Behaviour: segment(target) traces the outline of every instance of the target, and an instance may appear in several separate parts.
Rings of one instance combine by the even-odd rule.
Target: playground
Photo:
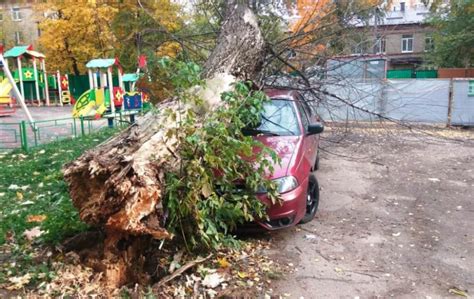
[[[138,67],[135,73],[125,74],[120,63],[117,58],[93,59],[86,64],[87,75],[71,77],[72,85],[68,74],[62,74],[58,71],[47,72],[45,55],[34,50],[32,45],[15,47],[4,52],[1,48],[0,65],[3,72],[0,73],[0,150],[6,150],[20,148],[27,150],[31,147],[65,138],[74,138],[86,135],[103,127],[123,126],[134,122],[136,115],[142,113],[151,107],[146,93],[136,88],[136,83],[143,74],[143,67]],[[144,61],[144,57],[138,59]]]

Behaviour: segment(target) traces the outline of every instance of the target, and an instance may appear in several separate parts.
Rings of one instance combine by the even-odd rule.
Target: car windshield
[[[260,135],[258,134],[277,136],[288,136],[299,135],[299,126],[293,103],[289,100],[283,99],[272,99],[272,100],[264,104],[264,110],[261,116],[261,122],[259,126],[255,128],[247,128],[243,130],[243,133],[247,135]]]

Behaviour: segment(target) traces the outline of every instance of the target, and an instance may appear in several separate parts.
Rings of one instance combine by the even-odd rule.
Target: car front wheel
[[[306,201],[306,209],[305,214],[303,218],[300,222],[300,224],[303,224],[309,222],[314,218],[318,208],[319,202],[319,185],[317,180],[315,176],[310,174],[309,179]]]

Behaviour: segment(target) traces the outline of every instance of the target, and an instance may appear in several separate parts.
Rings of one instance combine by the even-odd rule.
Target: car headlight
[[[287,176],[285,177],[284,177],[273,180],[276,183],[277,187],[277,192],[279,193],[283,193],[288,192],[295,189],[297,186],[298,188],[298,183],[295,177],[291,176]]]
[[[276,184],[278,193],[285,193],[294,190],[297,186],[298,188],[298,182],[296,178],[292,176],[287,176],[272,180]],[[262,186],[258,188],[257,193],[265,193],[268,191]]]

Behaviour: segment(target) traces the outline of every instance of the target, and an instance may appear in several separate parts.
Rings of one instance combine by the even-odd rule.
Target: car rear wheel
[[[307,192],[306,209],[305,214],[303,218],[300,222],[300,224],[303,224],[309,222],[314,219],[316,213],[318,208],[319,202],[319,185],[317,180],[315,176],[310,174]]]

